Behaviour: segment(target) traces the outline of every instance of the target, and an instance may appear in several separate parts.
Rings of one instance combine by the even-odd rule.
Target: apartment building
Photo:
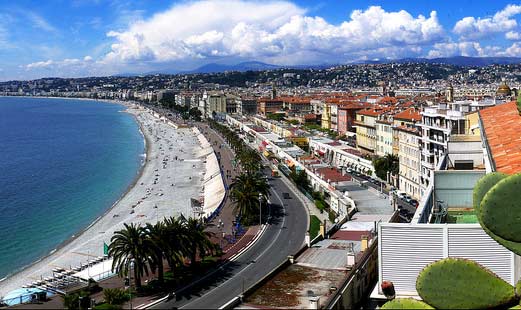
[[[356,102],[348,102],[346,103],[342,103],[338,104],[337,109],[337,130],[339,134],[344,134],[349,131],[354,131],[354,123],[356,119],[356,112],[362,110],[368,106],[364,103]]]
[[[394,127],[394,131],[397,132],[399,148],[398,154],[399,162],[399,189],[405,192],[412,197],[419,200],[421,198],[419,182],[420,174],[420,130],[414,125],[402,125]]]
[[[381,111],[377,111],[373,109],[367,109],[356,112],[356,119],[355,123],[356,127],[356,138],[357,146],[362,149],[370,152],[375,154],[376,148],[376,121],[382,113]]]
[[[276,112],[281,110],[283,106],[283,101],[279,99],[272,99],[262,98],[258,100],[258,112],[263,115]]]
[[[414,107],[410,107],[399,113],[393,115],[393,128],[399,126],[407,126],[414,125],[421,121],[421,115],[418,109]],[[393,131],[393,154],[398,156],[399,150],[399,137],[398,132]]]
[[[322,110],[321,119],[321,127],[324,129],[331,129],[331,104],[329,103],[325,103]]]
[[[474,122],[478,119],[469,115],[487,107],[496,105],[496,100],[473,101],[467,100],[444,103],[440,103],[436,106],[426,107],[422,113],[422,120],[419,124],[421,131],[420,147],[421,155],[420,193],[422,196],[431,182],[433,176],[432,172],[439,163],[446,152],[448,139],[453,134],[464,134],[475,128],[479,127]]]
[[[393,154],[393,132],[392,127],[393,123],[391,119],[382,114],[380,118],[375,121],[376,133],[376,154],[379,156],[384,156],[387,154]]]
[[[257,112],[257,100],[256,98],[246,97],[242,97],[237,100],[239,100],[237,108],[237,112],[242,115],[255,115]]]

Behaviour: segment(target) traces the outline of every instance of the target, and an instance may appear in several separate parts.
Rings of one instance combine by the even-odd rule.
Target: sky
[[[170,1],[162,0],[83,0],[13,1],[1,0],[0,5],[0,81],[48,77],[76,77],[191,70],[207,63],[235,64],[245,61],[259,61],[276,65],[340,64],[377,59],[396,59],[409,57],[490,56],[521,56],[521,2],[496,0],[428,1],[384,0],[380,1],[330,0],[259,1],[239,0]]]

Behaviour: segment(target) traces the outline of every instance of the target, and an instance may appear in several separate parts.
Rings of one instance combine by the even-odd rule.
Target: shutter
[[[514,279],[512,279],[512,252],[511,252],[488,236],[481,227],[465,228],[448,227],[449,257],[459,257],[473,260],[487,268],[509,283],[514,284]]]
[[[440,227],[429,227],[425,225],[417,226],[389,226],[381,225],[381,250],[382,256],[379,261],[382,265],[382,281],[393,281],[397,294],[417,294],[415,286],[419,272],[428,264],[435,261],[443,258],[443,229]]]

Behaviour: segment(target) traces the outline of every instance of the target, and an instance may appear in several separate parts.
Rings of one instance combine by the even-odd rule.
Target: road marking
[[[184,308],[216,290],[230,281],[233,280],[243,272],[253,265],[249,264],[233,276],[213,289],[200,296],[199,298],[193,301],[182,306],[180,308]],[[284,226],[286,218],[284,214],[283,221],[281,227],[278,231],[276,236],[272,241],[268,247],[258,256],[254,260],[256,261],[266,253],[273,245],[276,242],[282,231],[282,227]],[[286,211],[286,210],[282,201],[282,200],[275,190],[272,189],[272,191],[278,199],[281,204],[282,207],[285,215]],[[253,247],[246,251],[249,252]]]

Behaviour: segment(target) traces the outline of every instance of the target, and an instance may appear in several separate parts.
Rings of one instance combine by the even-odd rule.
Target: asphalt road
[[[153,308],[162,309],[170,309],[174,308],[193,309],[218,308],[237,296],[260,279],[285,260],[288,255],[294,255],[304,244],[304,237],[308,227],[308,216],[304,206],[289,188],[278,178],[270,179],[271,191],[269,212],[271,216],[268,222],[268,227],[260,239],[247,251],[240,256],[236,261],[228,263],[207,278],[182,292],[177,293],[176,299],[158,304]],[[291,199],[282,199],[282,192],[288,192]],[[272,171],[265,169],[266,176]]]

